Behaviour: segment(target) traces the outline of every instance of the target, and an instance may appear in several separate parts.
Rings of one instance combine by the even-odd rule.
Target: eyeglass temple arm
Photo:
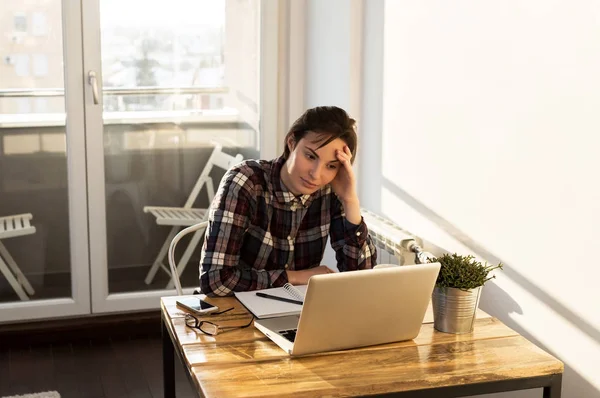
[[[181,238],[189,233],[195,232],[201,229],[206,227],[208,224],[208,220],[200,223],[185,228],[175,235],[170,244],[168,251],[168,260],[171,271],[171,274],[177,293],[180,297],[183,293],[177,269],[177,265],[174,258],[175,248],[177,244]]]
[[[237,326],[217,326],[224,331],[226,330],[230,330],[241,329],[249,327],[253,322],[255,318],[253,315],[249,322],[243,325]]]

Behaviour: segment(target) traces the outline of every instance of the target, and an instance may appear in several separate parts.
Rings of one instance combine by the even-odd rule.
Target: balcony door
[[[158,297],[175,293],[168,288],[169,276],[162,268],[150,271],[172,228],[158,225],[152,215],[144,212],[144,206],[183,206],[215,146],[230,154],[242,154],[244,158],[271,158],[277,156],[278,94],[280,36],[280,2],[267,0],[173,0],[165,3],[136,0],[38,0],[0,3],[0,135],[0,218],[23,214],[33,215],[27,233],[6,237],[0,224],[0,240],[18,268],[0,264],[0,281],[0,323],[27,320],[158,308]],[[188,292],[198,285],[199,246],[180,278]],[[25,277],[34,291],[24,297],[13,286],[14,280],[21,285]],[[206,191],[200,193],[194,207],[208,207]],[[216,189],[223,172],[210,173]]]
[[[242,154],[244,158],[275,157],[275,152],[268,153],[261,143],[275,140],[259,129],[266,114],[276,117],[276,104],[268,102],[264,91],[276,86],[277,74],[263,77],[264,63],[276,58],[277,47],[262,45],[263,36],[277,36],[277,13],[272,10],[278,2],[251,0],[174,0],[167,2],[149,2],[145,0],[86,0],[83,4],[86,137],[88,160],[88,176],[92,312],[130,311],[157,307],[159,297],[175,293],[169,286],[168,261],[163,257],[161,266],[155,266],[162,248],[172,237],[170,226],[158,225],[154,216],[143,211],[146,206],[182,207],[186,202],[215,146],[230,154]],[[181,276],[182,284],[190,292],[199,285],[199,245]],[[202,190],[194,204],[198,209],[209,206],[207,191]],[[224,172],[216,170],[210,174],[215,190]],[[188,241],[182,241],[181,250],[186,249]]]
[[[87,186],[84,113],[82,52],[81,9],[75,1],[62,4],[60,0],[36,0],[25,2],[2,1],[0,14],[0,265],[0,322],[7,322],[87,314],[91,312],[89,268]]]

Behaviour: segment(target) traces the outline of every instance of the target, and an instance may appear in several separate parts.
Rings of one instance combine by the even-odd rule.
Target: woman
[[[247,160],[235,166],[224,175],[209,211],[209,221],[201,256],[201,292],[211,296],[227,296],[236,292],[283,286],[287,282],[298,285],[307,283],[312,275],[334,272],[326,266],[320,265],[328,236],[336,253],[337,267],[341,271],[373,268],[376,260],[376,251],[361,215],[352,165],[356,152],[357,144],[355,121],[341,108],[326,106],[307,110],[292,126],[285,138],[285,149],[282,156],[273,160]]]

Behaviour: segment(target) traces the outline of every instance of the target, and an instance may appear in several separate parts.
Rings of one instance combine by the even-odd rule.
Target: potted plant
[[[434,319],[434,328],[439,331],[458,334],[472,332],[476,313],[483,285],[489,280],[496,277],[489,273],[496,269],[502,269],[502,263],[495,265],[482,264],[471,255],[460,255],[455,254],[445,254],[432,260],[441,264],[440,270],[432,296]]]

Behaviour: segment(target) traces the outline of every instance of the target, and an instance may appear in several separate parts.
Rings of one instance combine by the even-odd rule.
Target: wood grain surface
[[[418,336],[412,340],[368,347],[292,358],[252,326],[210,337],[185,326],[184,312],[175,306],[176,297],[165,297],[160,302],[168,327],[175,336],[176,347],[194,376],[196,386],[205,397],[334,397],[378,394],[551,375],[563,372],[563,364],[496,319],[479,310],[473,333],[457,335],[438,332],[433,327],[432,318],[426,318]],[[226,314],[201,318],[224,326],[242,325],[252,317],[235,298],[206,299],[222,309],[235,307]]]

